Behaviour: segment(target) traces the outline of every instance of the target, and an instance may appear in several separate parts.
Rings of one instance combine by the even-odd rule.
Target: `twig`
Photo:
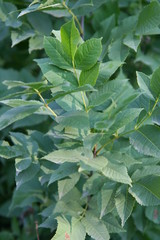
[[[38,227],[38,223],[39,222],[35,221],[35,226],[37,238],[37,240],[40,240],[39,235]]]
[[[63,5],[73,17],[77,23],[80,31],[81,36],[83,36],[83,30],[79,21],[77,17],[72,11],[66,4],[64,0],[62,3]]]
[[[52,113],[54,117],[57,117],[57,115],[48,105],[45,101],[40,92],[36,89],[33,90],[38,94],[38,95],[41,99],[44,104],[45,107]]]

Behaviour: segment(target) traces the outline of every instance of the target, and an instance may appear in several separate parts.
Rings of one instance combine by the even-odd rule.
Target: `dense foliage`
[[[159,239],[160,233],[159,225],[160,221],[160,134],[160,35],[160,1],[122,0],[77,0],[62,1],[58,0],[22,0],[0,0],[0,49],[1,53],[0,60],[0,160],[0,195],[0,219],[1,225],[0,240],[50,239],[55,240],[93,240],[122,239],[130,240]]]

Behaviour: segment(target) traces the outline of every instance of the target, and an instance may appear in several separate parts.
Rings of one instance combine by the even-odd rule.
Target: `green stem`
[[[77,23],[80,31],[81,37],[83,34],[83,30],[79,21],[77,17],[72,11],[66,4],[64,0],[62,3],[63,5],[73,17]]]
[[[52,113],[54,117],[57,117],[57,115],[48,105],[45,101],[40,92],[36,89],[33,90],[38,94],[38,95],[41,99],[44,104],[45,107]]]

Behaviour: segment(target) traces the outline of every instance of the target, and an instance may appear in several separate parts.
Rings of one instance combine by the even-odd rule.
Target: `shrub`
[[[35,227],[38,238],[50,238],[50,233],[42,229],[47,228],[52,230],[52,240],[91,239],[99,240],[116,239],[158,239],[159,235],[158,223],[159,225],[160,183],[160,118],[159,107],[160,87],[159,48],[157,44],[160,36],[149,37],[149,35],[159,35],[160,5],[157,1],[141,4],[137,1],[89,1],[58,1],[35,1],[17,15],[16,4],[0,1],[1,9],[0,13],[1,23],[5,30],[2,39],[11,34],[13,47],[29,37],[29,51],[31,55],[26,54],[28,59],[28,66],[20,71],[6,70],[8,63],[7,59],[1,70],[2,82],[0,129],[2,133],[0,151],[1,162],[3,166],[1,182],[5,182],[9,194],[5,196],[5,188],[0,187],[5,200],[10,197],[13,186],[13,160],[15,160],[16,178],[16,185],[11,201],[3,202],[0,209],[1,216],[5,216],[5,210],[9,208],[8,215],[12,220],[12,234],[8,231],[2,231],[0,237],[26,239],[27,231],[31,239],[35,239]],[[53,35],[49,37],[52,27],[61,24],[60,30],[52,30]],[[21,69],[23,65],[21,57],[17,64]],[[27,47],[22,42],[23,50]],[[32,65],[33,57],[36,64]],[[20,229],[20,223],[24,228]],[[42,71],[37,68],[36,63]]]

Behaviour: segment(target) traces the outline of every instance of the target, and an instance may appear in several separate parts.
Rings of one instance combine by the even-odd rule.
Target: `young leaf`
[[[54,64],[54,65],[63,69],[70,69],[72,68],[72,64],[67,55],[64,51],[61,43],[56,39],[52,37],[45,37],[44,40],[44,48],[46,52],[46,54],[50,57]]]
[[[77,49],[77,46],[80,41],[80,35],[78,30],[75,25],[74,19],[72,18],[73,19],[62,26],[60,32],[61,30],[61,42],[65,52],[66,52],[69,57],[71,57],[72,61],[74,60],[74,56]]]
[[[98,77],[99,72],[99,68],[100,64],[98,63],[96,63],[93,67],[88,70],[85,70],[81,72],[79,79],[79,85],[82,86],[86,84],[89,84],[93,86],[96,84],[96,81]]]
[[[97,39],[93,38],[88,40],[79,46],[75,54],[75,64],[76,68],[80,69],[81,70],[87,70],[91,68],[95,65],[97,61],[100,56],[102,50],[101,39]]]

